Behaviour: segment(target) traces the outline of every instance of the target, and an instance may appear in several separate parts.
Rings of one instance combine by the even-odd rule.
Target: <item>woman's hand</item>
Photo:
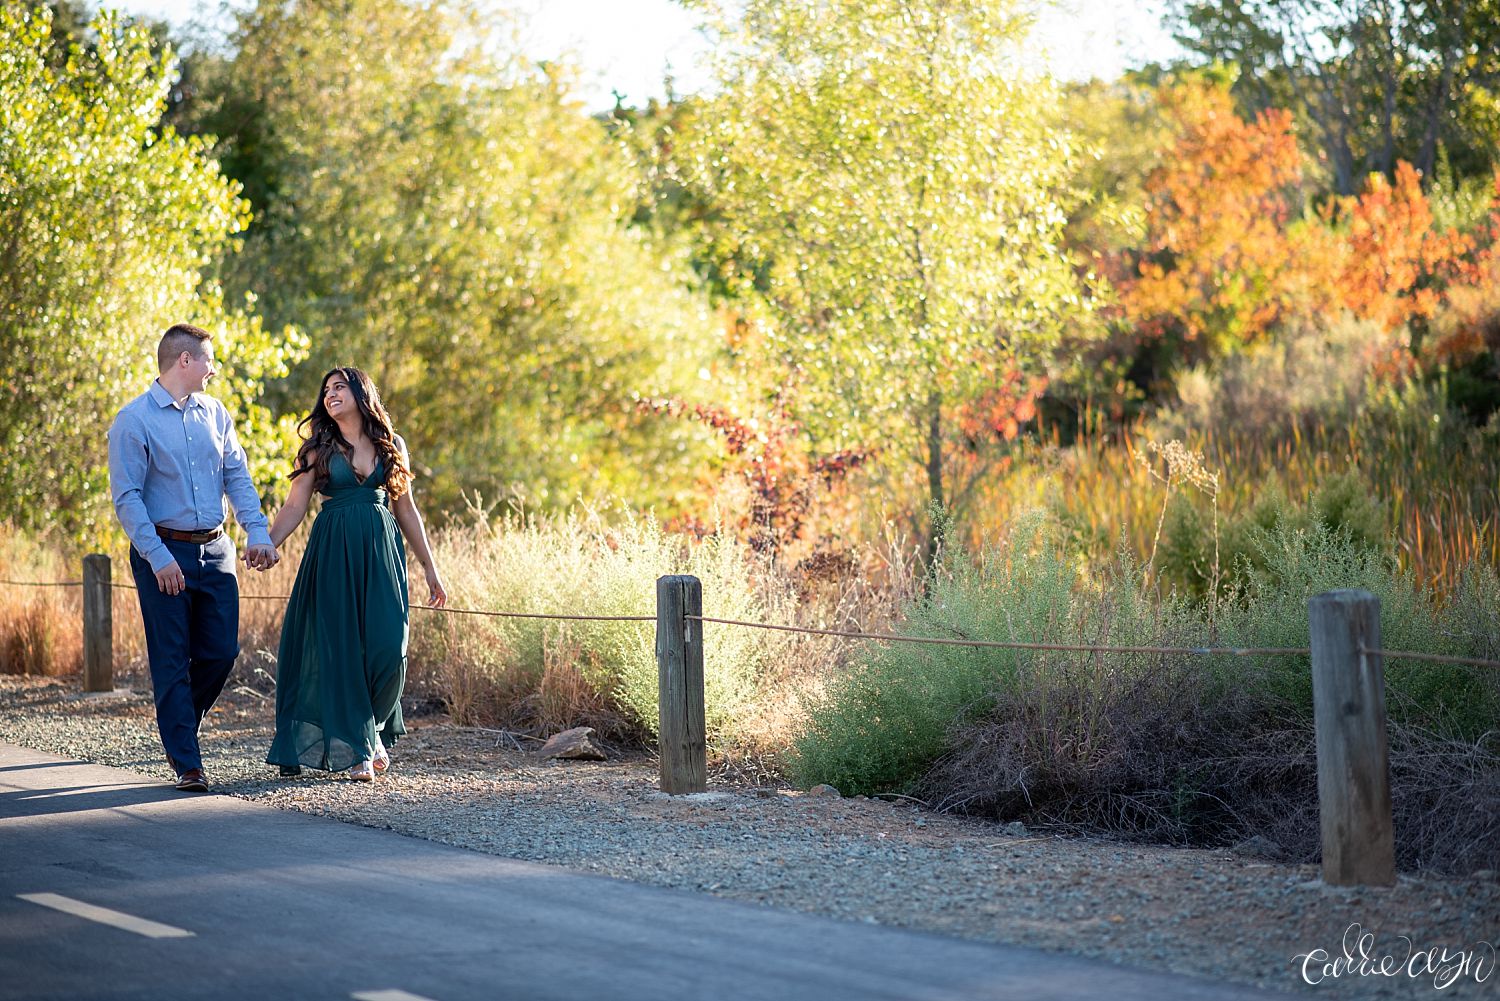
[[[425,571],[426,582],[429,590],[428,606],[443,608],[447,601],[447,593],[434,567],[427,567]]]

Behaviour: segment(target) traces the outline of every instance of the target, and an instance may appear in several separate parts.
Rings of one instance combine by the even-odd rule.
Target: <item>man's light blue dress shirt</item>
[[[223,523],[226,494],[252,545],[270,545],[268,526],[248,471],[246,456],[237,439],[229,413],[219,400],[194,392],[181,407],[157,380],[149,390],[122,408],[107,434],[112,499],[118,516],[132,544],[157,573],[176,559],[155,531],[155,525],[189,532],[213,529]]]

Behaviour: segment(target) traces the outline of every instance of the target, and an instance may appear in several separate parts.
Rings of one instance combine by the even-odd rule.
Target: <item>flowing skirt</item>
[[[400,705],[407,664],[409,600],[404,544],[381,491],[350,490],[333,493],[316,517],[286,611],[278,654],[276,701],[276,732],[266,763],[339,771],[373,757],[377,734],[387,747],[405,732]]]

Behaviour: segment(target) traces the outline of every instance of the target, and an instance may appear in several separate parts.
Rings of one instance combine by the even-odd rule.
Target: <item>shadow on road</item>
[[[107,785],[56,786],[45,788],[0,792],[0,820],[145,805],[183,798],[187,795],[163,784],[120,783]]]

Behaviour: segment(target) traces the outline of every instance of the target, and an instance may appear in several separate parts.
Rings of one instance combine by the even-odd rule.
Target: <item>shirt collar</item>
[[[169,391],[164,388],[158,379],[152,382],[149,393],[154,402],[160,407],[174,406],[176,402]],[[185,409],[202,405],[197,393],[191,393],[182,409]]]

